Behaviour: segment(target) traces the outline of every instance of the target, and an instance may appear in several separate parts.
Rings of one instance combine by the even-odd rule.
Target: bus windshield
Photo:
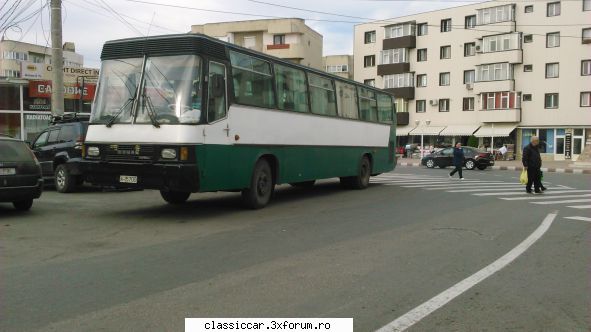
[[[99,86],[92,118],[92,123],[121,123],[184,124],[199,124],[201,120],[201,63],[200,58],[194,55],[181,55],[177,56],[147,57],[144,72],[142,76],[143,58],[138,58],[119,60],[107,60],[103,62]],[[139,88],[140,90],[138,101],[135,100]],[[136,110],[131,109],[137,104]]]

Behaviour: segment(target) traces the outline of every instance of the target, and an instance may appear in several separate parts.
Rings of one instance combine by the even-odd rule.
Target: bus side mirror
[[[225,94],[225,80],[223,75],[219,74],[213,74],[210,78],[210,85],[211,93],[212,97],[216,98],[223,97]]]

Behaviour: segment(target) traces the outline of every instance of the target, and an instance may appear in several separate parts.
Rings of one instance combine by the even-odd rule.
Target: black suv
[[[12,202],[15,208],[19,210],[29,210],[33,203],[33,199],[40,197],[43,189],[43,182],[40,165],[27,145],[23,142],[5,135],[0,134],[0,202]]]
[[[56,190],[62,193],[71,192],[75,190],[78,185],[82,184],[83,180],[79,167],[79,162],[82,158],[82,148],[88,125],[89,116],[73,113],[58,117],[54,117],[50,125],[47,129],[40,133],[31,145],[31,147],[41,165],[43,176],[48,179],[54,179]]]

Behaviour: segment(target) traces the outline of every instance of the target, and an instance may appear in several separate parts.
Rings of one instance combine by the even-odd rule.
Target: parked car
[[[74,113],[54,118],[49,127],[38,135],[31,145],[31,147],[41,165],[43,177],[49,180],[53,180],[57,191],[63,193],[74,191],[78,185],[82,184],[83,180],[79,165],[82,158],[82,149],[88,125],[89,117]]]
[[[464,168],[471,170],[476,168],[483,170],[490,166],[494,166],[494,159],[491,153],[482,151],[472,147],[464,146],[462,148],[464,152],[465,159],[464,160]],[[430,168],[438,167],[443,168],[449,166],[453,166],[453,148],[446,148],[438,151],[435,151],[423,157],[421,161],[421,164]]]
[[[5,135],[0,135],[0,202],[11,202],[17,210],[29,210],[33,204],[33,200],[40,197],[43,189],[43,181],[40,164],[28,146],[23,142]]]

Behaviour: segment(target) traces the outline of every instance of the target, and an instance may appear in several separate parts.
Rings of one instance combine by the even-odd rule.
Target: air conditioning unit
[[[466,89],[469,90],[473,90],[474,84],[475,83],[467,83],[466,85]]]
[[[431,106],[435,106],[438,105],[438,99],[431,99],[429,103],[430,103]]]
[[[476,45],[475,47],[475,51],[480,53],[481,51],[481,45]]]

